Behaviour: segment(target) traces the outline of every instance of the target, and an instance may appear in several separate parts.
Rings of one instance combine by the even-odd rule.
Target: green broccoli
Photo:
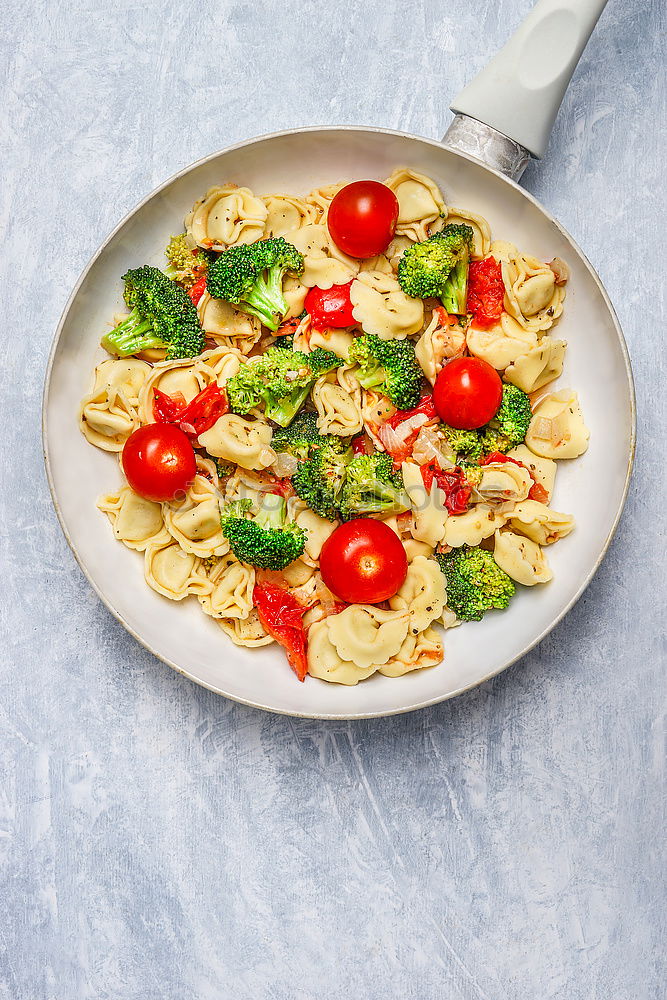
[[[314,512],[327,519],[334,520],[338,517],[338,506],[345,479],[346,470],[353,457],[352,449],[342,440],[332,435],[328,435],[321,446],[316,449],[308,460],[300,463],[292,479],[292,485],[296,493]]]
[[[393,470],[392,458],[388,454],[375,453],[371,455],[356,455],[347,467],[339,504],[339,509],[343,520],[349,520],[358,516],[378,515],[387,516],[409,510],[412,502],[405,490],[401,473]]]
[[[479,436],[480,445],[482,454],[486,455],[492,452],[499,452],[504,453],[512,447],[512,443],[507,435],[503,433],[498,429],[488,425],[480,429]]]
[[[458,458],[463,458],[469,462],[475,462],[482,456],[482,448],[478,430],[466,430],[453,428],[448,425],[443,424],[440,429],[443,433],[448,444]]]
[[[506,382],[503,386],[502,402],[499,409],[489,426],[493,429],[497,428],[500,433],[508,439],[510,447],[521,444],[525,439],[532,416],[531,403],[527,394],[512,384]],[[504,450],[500,447],[495,450]]]
[[[271,443],[274,450],[278,452],[286,452],[301,461],[306,460],[314,449],[321,446],[328,437],[320,434],[317,425],[317,414],[313,412],[301,412],[287,428],[280,427],[274,432]]]
[[[333,353],[320,348],[308,354],[273,346],[246,365],[241,366],[238,373],[227,382],[226,387],[231,412],[242,414],[250,412],[253,408],[263,406],[267,417],[284,427],[292,421],[304,403],[312,387],[319,376],[341,365],[342,361]]]
[[[374,335],[361,335],[354,340],[349,351],[349,361],[359,366],[354,374],[364,388],[377,390],[388,397],[398,409],[408,410],[415,406],[419,400],[423,378],[423,372],[416,358],[414,344],[409,340],[384,340]]]
[[[473,247],[474,234],[472,228],[466,225],[449,224],[442,231],[429,237],[423,242],[414,244],[405,250],[399,262],[398,279],[402,289],[409,296],[422,298],[439,297],[448,313],[463,315],[467,312],[467,297],[469,262]]]
[[[515,586],[510,577],[498,566],[493,557],[493,553],[479,547],[462,546],[445,554],[436,553],[436,558],[446,578],[447,596],[447,606],[463,621],[480,621],[487,611],[492,609],[505,610],[515,591]]]
[[[263,506],[254,517],[249,515],[253,502],[247,499],[231,502],[221,509],[221,524],[223,533],[229,542],[233,554],[239,561],[261,568],[280,571],[303,554],[306,537],[305,532],[294,522],[287,521],[285,498],[266,492],[263,496]]]
[[[191,288],[205,273],[209,262],[205,251],[197,247],[191,247],[186,233],[176,236],[172,236],[165,252],[168,263],[165,272],[169,278],[177,282],[186,289]]]
[[[121,357],[129,356],[148,349],[167,348],[167,360],[194,357],[202,353],[205,345],[205,335],[200,325],[196,309],[186,292],[156,267],[146,265],[127,272],[123,277],[125,284],[125,301],[132,311],[122,322],[102,338],[101,345],[108,351]]]
[[[289,307],[282,290],[283,275],[288,271],[298,275],[303,274],[304,262],[302,254],[282,237],[257,241],[252,244],[232,246],[222,253],[209,266],[207,273],[207,289],[212,296],[230,302],[245,312],[258,317],[264,325],[273,331],[277,330]]]

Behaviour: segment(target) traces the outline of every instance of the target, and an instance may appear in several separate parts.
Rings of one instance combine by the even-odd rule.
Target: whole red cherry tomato
[[[327,219],[329,232],[337,247],[349,256],[366,259],[384,252],[394,236],[399,212],[398,201],[393,191],[385,185],[376,181],[367,180],[353,182],[342,188],[334,197],[329,208]]]
[[[436,409],[441,419],[450,426],[459,429],[476,429],[489,422],[495,415],[499,408],[502,398],[502,382],[496,370],[484,360],[473,357],[463,357],[451,361],[441,370],[436,380],[433,395]]]
[[[160,502],[174,499],[179,493],[184,493],[197,472],[194,450],[185,433],[173,424],[156,423],[141,427],[132,433],[124,445],[122,456],[122,466],[129,484],[134,491],[146,499]]]
[[[320,557],[320,569],[323,581],[335,596],[348,603],[378,603],[396,594],[406,577],[408,565],[405,550],[399,538],[389,526],[371,518],[358,518],[345,523],[336,528],[323,545]]]
[[[350,298],[350,290],[352,282],[341,285],[334,285],[327,289],[322,289],[316,286],[310,289],[305,298],[304,307],[311,317],[312,326],[316,329],[341,328],[352,326],[355,322],[352,312],[353,308]]]

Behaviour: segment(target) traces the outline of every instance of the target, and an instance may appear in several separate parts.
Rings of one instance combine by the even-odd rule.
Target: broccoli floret
[[[455,452],[458,457],[462,457],[469,462],[476,462],[482,455],[482,446],[480,440],[480,436],[478,430],[465,430],[453,428],[448,425],[441,425],[441,429],[450,448]]]
[[[300,463],[292,479],[292,485],[296,493],[315,513],[330,520],[335,520],[338,515],[338,506],[345,479],[346,470],[352,460],[353,454],[351,447],[339,438],[329,434],[321,446],[315,450],[308,460]]]
[[[243,500],[232,502],[221,509],[221,524],[223,533],[229,542],[233,553],[239,561],[261,568],[280,571],[304,553],[306,534],[295,522],[287,521],[285,498],[266,492],[263,496],[263,506],[254,517],[250,516],[253,501]]]
[[[345,521],[358,516],[379,515],[387,516],[409,510],[412,502],[405,490],[401,473],[393,471],[393,464],[389,455],[378,453],[371,455],[356,455],[347,468],[339,505],[341,516]]]
[[[132,310],[129,316],[102,338],[101,345],[111,353],[123,357],[154,348],[167,348],[167,360],[194,357],[202,353],[205,345],[205,335],[200,325],[196,309],[186,292],[156,267],[146,265],[127,272],[123,277],[125,284],[125,302]]]
[[[349,361],[359,366],[354,374],[365,389],[377,389],[389,398],[399,410],[408,410],[415,406],[419,400],[423,376],[423,372],[416,358],[414,344],[409,340],[384,340],[374,335],[364,335],[354,339],[349,352]]]
[[[472,252],[474,235],[471,226],[451,224],[421,243],[414,244],[405,250],[399,262],[398,279],[402,289],[408,295],[421,298],[439,297],[448,312],[461,315],[466,313],[469,261]]]
[[[204,274],[208,266],[208,259],[204,251],[199,248],[192,248],[189,243],[187,235],[184,233],[177,236],[172,236],[165,252],[168,263],[165,272],[169,278],[177,282],[186,289],[191,288]]]
[[[292,421],[304,403],[312,387],[319,376],[341,365],[342,361],[333,353],[319,348],[309,354],[288,350],[274,345],[248,364],[241,366],[238,373],[227,382],[226,388],[230,408],[234,413],[244,414],[250,412],[253,408],[263,406],[267,417],[285,428]]]
[[[317,425],[317,414],[313,412],[301,412],[287,428],[280,427],[274,432],[271,443],[274,450],[278,452],[286,452],[293,456],[301,461],[305,461],[314,449],[320,446],[326,440],[326,436],[320,434]]]
[[[509,447],[521,444],[525,439],[532,416],[531,403],[527,394],[513,384],[505,383],[503,387],[502,401],[499,409],[489,426],[497,430],[509,440]],[[499,448],[495,450],[505,450]]]
[[[480,444],[482,453],[486,455],[492,452],[499,452],[504,453],[512,447],[512,443],[507,435],[504,434],[499,430],[488,425],[480,430]]]
[[[207,289],[212,296],[230,302],[249,314],[257,316],[266,327],[273,331],[277,330],[289,307],[282,290],[283,277],[287,270],[299,276],[304,270],[304,260],[302,254],[282,237],[257,241],[253,244],[233,246],[222,253],[209,266],[207,273]]]
[[[462,546],[446,554],[436,554],[436,558],[446,578],[448,607],[463,621],[480,621],[487,611],[493,609],[504,610],[516,590],[513,581],[496,563],[491,552],[479,547]]]

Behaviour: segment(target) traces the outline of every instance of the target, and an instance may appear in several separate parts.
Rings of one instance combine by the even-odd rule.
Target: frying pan
[[[540,158],[572,71],[605,4],[605,0],[540,0],[505,48],[453,102],[454,119],[441,143],[382,128],[299,128],[248,140],[192,164],[159,187],[129,214],[102,245],[78,281],[59,324],[48,363],[43,406],[43,438],[48,481],[61,526],[85,575],[104,603],[129,632],[166,663],[198,683],[235,700],[271,711],[316,718],[349,718],[390,715],[436,703],[481,683],[513,663],[546,635],[574,604],[598,568],[616,528],[627,492],[635,440],[634,388],[626,346],[613,308],[596,273],[578,246],[550,214],[516,184],[531,156]],[[298,194],[337,180],[387,177],[396,166],[408,166],[436,179],[448,204],[469,208],[489,219],[495,238],[507,239],[544,261],[561,256],[570,267],[566,307],[557,332],[568,340],[567,364],[559,385],[577,388],[591,436],[589,451],[578,461],[560,463],[553,506],[575,513],[578,529],[549,552],[555,579],[537,592],[521,589],[508,612],[445,633],[445,661],[435,668],[394,679],[376,676],[352,688],[315,681],[298,684],[274,646],[251,650],[234,647],[193,600],[173,605],[144,584],[140,557],[117,543],[94,503],[97,496],[122,482],[117,461],[89,446],[78,431],[75,411],[101,353],[97,342],[110,317],[122,306],[119,277],[127,267],[150,261],[158,264],[167,235],[181,230],[184,213],[210,185],[232,181],[259,192],[284,191]]]

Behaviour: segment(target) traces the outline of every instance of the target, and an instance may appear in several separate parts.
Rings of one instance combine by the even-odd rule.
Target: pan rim
[[[290,717],[331,721],[352,721],[373,718],[382,718],[409,713],[447,701],[476,688],[506,670],[533,649],[559,624],[580,598],[599,569],[617,529],[626,503],[636,450],[636,394],[629,353],[623,332],[614,307],[596,270],[577,242],[552,214],[529,192],[516,182],[469,154],[444,146],[442,142],[403,131],[373,126],[351,125],[315,125],[277,131],[256,136],[230,145],[196,160],[177,171],[153,189],[129,210],[101,243],[85,265],[65,304],[55,331],[48,357],[43,386],[41,424],[43,458],[52,503],[62,531],[78,565],[90,586],[107,609],[132,637],[156,658],[197,685],[237,703],[256,709]],[[48,411],[52,373],[64,327],[71,308],[88,273],[115,236],[136,213],[162,191],[195,169],[223,155],[267,140],[298,134],[315,132],[326,133],[354,132],[396,136],[432,146],[483,168],[504,183],[517,190],[536,207],[570,244],[588,269],[609,312],[624,362],[630,405],[630,436],[624,485],[612,523],[597,558],[575,593],[551,623],[519,652],[476,681],[443,694],[394,709],[352,713],[302,712],[276,708],[260,701],[240,697],[204,681],[154,649],[130,624],[105,596],[94,581],[82,559],[71,536],[57,497],[49,456]]]

